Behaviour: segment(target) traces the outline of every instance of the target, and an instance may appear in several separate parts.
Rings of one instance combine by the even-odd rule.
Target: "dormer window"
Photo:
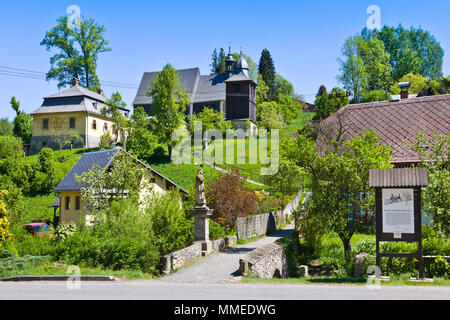
[[[93,105],[94,109],[98,110],[97,102],[93,102]]]

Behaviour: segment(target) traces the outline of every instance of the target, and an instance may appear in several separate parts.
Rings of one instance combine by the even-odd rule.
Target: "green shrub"
[[[218,223],[210,219],[209,224],[209,234],[210,240],[216,240],[221,239],[226,237],[225,229]],[[193,223],[192,222],[192,231],[194,227]]]
[[[444,277],[449,278],[450,272],[450,265],[447,260],[445,260],[442,256],[438,256],[434,261],[434,263],[429,266],[429,272],[430,276],[435,277]]]
[[[19,158],[23,157],[22,139],[14,137],[15,136],[2,135],[4,136],[0,136],[0,159],[10,158]]]
[[[102,240],[92,235],[92,232],[88,230],[83,230],[75,233],[73,236],[55,244],[55,249],[53,253],[54,260],[63,261],[67,263],[78,265],[81,267],[95,267],[101,265],[100,253],[101,251]]]
[[[55,229],[54,234],[52,240],[55,241],[61,241],[66,239],[74,235],[77,229],[76,225],[73,223],[65,223],[58,225],[59,226]]]
[[[52,245],[51,238],[46,236],[34,235],[26,233],[20,232],[14,232],[13,230],[14,237],[13,239],[15,248],[20,256],[28,255],[37,256],[44,256],[51,255],[54,249]]]
[[[350,263],[345,263],[344,253],[339,238],[335,235],[327,235],[323,237],[318,255],[322,264],[338,273],[353,277],[354,265],[354,258],[358,253],[368,253],[364,259],[363,272],[368,266],[376,264],[376,246],[375,235],[370,238],[365,238],[353,244],[352,249],[352,258]],[[409,258],[380,258],[380,267],[383,275],[398,276],[409,274],[414,276],[418,276],[418,260]],[[435,234],[431,232],[423,239],[423,256],[450,256],[450,240],[442,237],[434,237]],[[448,268],[448,261],[442,258],[432,259],[424,258],[424,266],[425,276],[432,277],[442,277],[449,273]],[[399,253],[412,253],[417,252],[418,248],[417,243],[395,242],[380,242],[380,252]],[[359,239],[358,235],[354,235],[354,239]]]

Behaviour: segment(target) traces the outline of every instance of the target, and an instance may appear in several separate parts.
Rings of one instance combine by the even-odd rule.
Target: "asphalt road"
[[[254,284],[232,283],[181,283],[152,280],[140,280],[138,281],[97,282],[82,282],[79,289],[69,289],[66,282],[0,282],[0,300],[9,299],[13,300],[20,299],[35,299],[48,300],[52,299],[71,300],[130,300],[260,300],[394,300],[450,300],[450,287],[420,286],[383,286],[379,289],[371,289],[365,285],[305,285],[283,284],[270,284],[260,283]]]

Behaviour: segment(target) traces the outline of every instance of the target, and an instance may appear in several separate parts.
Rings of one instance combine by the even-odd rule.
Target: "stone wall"
[[[272,232],[276,231],[277,226],[281,224],[286,222],[294,211],[298,206],[300,201],[301,195],[300,191],[296,196],[294,200],[289,203],[284,209],[279,211],[266,213],[237,219],[238,238],[243,240],[272,233]]]
[[[254,274],[261,278],[287,278],[289,274],[287,258],[284,247],[276,243],[271,243],[257,248],[242,258],[240,260],[239,265],[240,264],[239,268],[241,275],[246,275],[250,273]]]
[[[178,251],[165,256],[162,259],[162,269],[163,273],[168,274],[171,270],[175,270],[192,262],[202,257],[202,242],[195,242],[194,244]],[[219,251],[235,245],[237,240],[237,236],[233,236],[222,239],[211,241],[211,246],[213,251]]]

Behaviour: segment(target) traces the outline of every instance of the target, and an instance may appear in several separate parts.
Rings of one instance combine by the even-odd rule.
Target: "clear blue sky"
[[[397,26],[400,22],[404,27],[421,27],[431,32],[440,42],[446,53],[443,70],[445,75],[450,74],[450,0],[436,0],[420,1],[350,0],[334,1],[326,0],[304,1],[236,1],[232,0],[218,1],[83,1],[79,0],[63,1],[10,1],[2,0],[0,4],[0,66],[47,72],[50,66],[49,59],[52,54],[39,45],[46,31],[56,25],[56,19],[66,14],[67,7],[74,4],[80,7],[82,16],[93,19],[106,27],[105,39],[109,40],[113,51],[99,55],[98,74],[101,80],[139,84],[143,72],[159,70],[168,62],[177,68],[199,67],[203,74],[209,74],[210,57],[214,48],[231,46],[236,53],[241,49],[257,63],[263,48],[269,49],[275,62],[277,72],[293,83],[296,92],[312,102],[319,86],[323,84],[330,88],[337,85],[338,64],[336,60],[346,38],[357,33],[364,27],[369,16],[366,11],[370,5],[378,5],[381,9],[381,25]],[[42,102],[42,97],[57,92],[56,82],[0,75],[0,118],[7,117],[12,121],[14,114],[9,104],[10,97],[16,96],[25,111],[30,112],[38,108]],[[127,104],[131,105],[137,89],[119,89]],[[114,88],[104,87],[106,97],[110,96]]]

